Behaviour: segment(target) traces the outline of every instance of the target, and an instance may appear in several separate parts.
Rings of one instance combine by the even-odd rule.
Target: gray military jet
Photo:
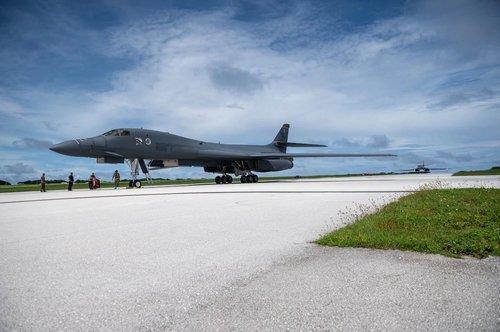
[[[164,132],[144,129],[129,128],[115,129],[98,136],[82,139],[69,140],[52,146],[50,150],[69,156],[96,158],[97,163],[105,163],[116,164],[126,162],[131,169],[132,179],[129,186],[141,187],[141,182],[137,179],[140,168],[145,175],[146,179],[150,179],[149,170],[184,166],[196,166],[203,167],[206,172],[223,174],[215,177],[215,183],[231,183],[234,179],[228,174],[241,175],[241,183],[258,182],[258,176],[251,172],[270,172],[286,170],[293,167],[293,158],[314,157],[379,157],[396,156],[391,154],[297,153],[287,153],[287,147],[324,147],[326,145],[288,142],[289,124],[284,124],[272,142],[266,145],[239,145],[214,143],[191,139]]]
[[[448,168],[429,168],[429,167],[425,165],[424,161],[423,160],[422,164],[418,164],[415,169],[410,169],[400,170],[403,172],[422,173],[430,173],[431,170],[448,170]]]

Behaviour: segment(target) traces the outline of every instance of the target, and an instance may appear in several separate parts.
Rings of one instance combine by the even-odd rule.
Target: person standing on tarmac
[[[118,171],[119,170],[115,170],[115,171],[112,177],[112,180],[114,180],[114,185],[115,185],[114,189],[118,189],[116,188],[119,187],[120,179],[120,175]]]
[[[40,192],[46,192],[46,184],[45,173],[43,173],[40,179]]]
[[[74,179],[73,172],[70,172],[69,176],[68,177],[68,191],[72,191],[72,188],[74,183]]]
[[[89,189],[91,190],[95,189],[96,178],[94,173],[92,173],[89,179]]]

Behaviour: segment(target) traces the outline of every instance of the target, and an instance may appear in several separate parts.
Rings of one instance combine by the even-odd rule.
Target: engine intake
[[[98,157],[96,158],[96,162],[99,164],[115,164],[124,163],[124,158],[122,157],[114,157],[107,156],[103,157]]]
[[[167,168],[178,167],[179,165],[179,161],[176,159],[168,159],[164,160],[151,160],[148,164],[149,167],[156,168]]]

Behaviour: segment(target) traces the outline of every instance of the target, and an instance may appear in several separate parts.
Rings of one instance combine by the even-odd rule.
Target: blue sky
[[[399,154],[398,159],[318,159],[296,160],[296,168],[284,174],[308,174],[399,170],[412,167],[422,160],[433,166],[455,169],[485,168],[500,164],[500,4],[496,1],[449,1],[91,1],[87,2],[33,1],[2,1],[0,5],[0,178],[14,182],[38,177],[43,171],[51,178],[65,178],[70,169],[81,179],[93,171],[107,179],[116,166],[94,164],[94,160],[61,156],[46,149],[53,143],[72,138],[93,136],[113,128],[130,126],[157,129],[205,140],[240,143],[268,143],[283,123],[291,123],[290,139],[294,141],[321,142],[330,145],[325,151],[380,152],[390,151]],[[172,178],[211,176],[196,168],[180,168],[154,174]],[[127,167],[119,166],[125,175]]]

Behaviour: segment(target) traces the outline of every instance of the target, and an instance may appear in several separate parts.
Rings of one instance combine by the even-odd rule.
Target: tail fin
[[[280,130],[271,144],[278,148],[279,152],[286,153],[287,149],[288,146],[293,147],[326,147],[326,145],[320,144],[301,143],[289,142],[288,141],[289,124],[283,124],[282,128]]]
[[[286,153],[286,145],[281,145],[278,143],[287,143],[288,139],[288,134],[290,125],[288,124],[283,124],[280,130],[277,134],[275,138],[272,143],[273,144],[277,146],[280,152]]]

